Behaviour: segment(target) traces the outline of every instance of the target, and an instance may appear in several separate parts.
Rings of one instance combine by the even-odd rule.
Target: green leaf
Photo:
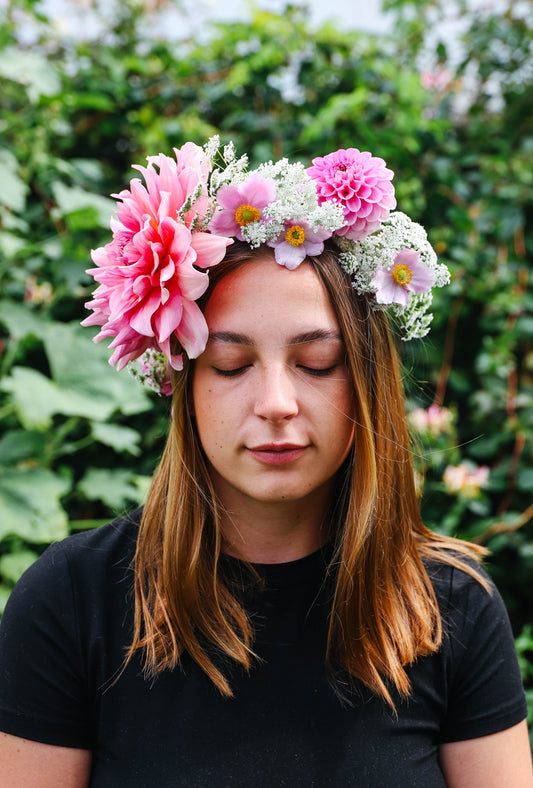
[[[103,421],[112,413],[113,405],[104,401],[93,400],[90,395],[80,392],[65,390],[38,371],[24,367],[13,367],[11,375],[0,382],[0,389],[11,393],[16,411],[22,425],[28,430],[48,430],[52,425],[52,415],[57,414],[85,416]]]
[[[68,534],[67,517],[60,503],[60,498],[67,493],[70,487],[70,480],[59,477],[48,470],[37,468],[4,470],[0,476],[0,539],[13,534],[31,543],[46,543],[63,538]]]
[[[522,490],[529,491],[533,488],[533,468],[524,468],[519,471],[517,477],[517,487]]]
[[[26,184],[17,174],[18,162],[14,155],[6,149],[0,149],[0,181],[1,185],[0,194],[0,202],[9,208],[20,213],[24,210],[26,202],[26,198],[29,188]],[[2,58],[0,58],[0,74],[1,72],[1,66]],[[7,236],[7,232],[1,234]],[[10,237],[14,240],[14,235]],[[7,243],[5,239],[3,243]]]
[[[6,258],[11,259],[15,257],[25,245],[25,241],[18,237],[8,232],[0,232],[0,250]],[[0,194],[0,200],[1,198],[1,192]]]
[[[43,451],[46,438],[42,432],[22,430],[12,430],[5,433],[0,440],[0,464],[5,465],[12,465],[29,458],[36,458],[40,457]]]
[[[522,315],[517,321],[515,328],[517,334],[522,336],[528,339],[533,335],[533,316]]]
[[[42,95],[47,96],[57,95],[60,91],[61,85],[57,71],[50,61],[43,55],[35,51],[21,51],[13,47],[4,49],[0,61],[0,76],[26,86],[28,97],[31,103],[36,103]]]
[[[5,579],[15,584],[23,573],[32,565],[39,556],[35,552],[28,550],[21,550],[14,553],[9,553],[0,557],[0,575]]]
[[[81,403],[89,403],[85,413],[72,409],[64,412],[84,415],[96,421],[105,421],[116,409],[127,415],[143,412],[151,407],[149,396],[129,374],[126,370],[119,372],[109,364],[110,352],[104,343],[95,344],[91,339],[91,332],[76,323],[50,323],[43,327],[42,336],[54,381],[65,393],[76,398]]]
[[[14,340],[19,341],[31,333],[39,338],[46,323],[26,306],[5,300],[0,302],[0,322],[6,326],[10,335]]]
[[[92,433],[96,440],[103,444],[111,447],[118,452],[127,452],[138,457],[140,453],[139,443],[142,436],[137,431],[130,428],[119,425],[95,422],[91,422]]]
[[[96,222],[92,221],[88,226],[92,226],[96,223],[103,227],[108,228],[112,214],[117,205],[111,200],[100,195],[88,192],[81,188],[76,186],[70,187],[60,181],[56,181],[52,186],[54,197],[57,204],[57,211],[60,216],[66,216],[70,214],[91,210],[93,211]]]
[[[91,469],[84,475],[77,488],[90,500],[100,500],[113,509],[120,510],[132,503],[140,504],[144,500],[143,492],[136,476],[127,470],[97,469]]]
[[[0,587],[0,614],[3,614],[6,605],[12,590],[12,586],[2,584]]]
[[[53,414],[85,417],[100,422],[107,420],[117,410],[127,415],[142,412],[150,408],[150,401],[146,392],[127,373],[119,373],[108,364],[109,351],[104,347],[90,342],[90,334],[77,324],[45,323],[40,324],[40,335],[44,343],[52,374],[52,380],[36,370],[25,367],[13,367],[10,376],[0,381],[0,389],[11,393],[21,423],[28,429],[44,430],[50,428]],[[15,323],[14,328],[20,330],[19,324]],[[13,318],[13,310],[7,319]]]

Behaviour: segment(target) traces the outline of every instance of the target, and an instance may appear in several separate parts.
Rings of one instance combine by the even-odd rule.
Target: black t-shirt
[[[18,736],[51,744],[87,748],[94,752],[90,786],[140,788],[286,786],[409,786],[444,786],[438,762],[439,743],[482,736],[510,727],[525,718],[526,707],[508,618],[497,591],[490,595],[466,573],[439,564],[431,570],[447,632],[440,653],[420,659],[408,669],[413,690],[410,699],[397,701],[397,714],[362,686],[353,688],[350,704],[340,704],[323,663],[331,589],[324,581],[327,558],[324,550],[288,564],[257,566],[266,586],[260,589],[246,565],[225,557],[223,570],[241,591],[256,628],[256,651],[261,659],[247,676],[241,668],[229,668],[234,699],[222,699],[204,673],[186,655],[179,669],[165,672],[151,683],[143,677],[140,656],[121,671],[133,628],[132,567],[139,515],[135,514],[97,530],[71,537],[50,547],[19,581],[9,601],[0,630],[0,729]]]

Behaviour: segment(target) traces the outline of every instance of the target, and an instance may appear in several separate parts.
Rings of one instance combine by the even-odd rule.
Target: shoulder
[[[485,666],[490,673],[516,662],[514,639],[508,614],[500,593],[484,569],[475,560],[459,557],[468,569],[463,569],[443,563],[434,563],[427,567],[434,586],[441,614],[443,633],[441,652],[455,677],[460,676],[465,667],[474,672]]]
[[[77,564],[87,562],[94,564],[102,563],[123,566],[128,565],[134,556],[140,521],[142,513],[142,507],[104,526],[91,530],[72,535],[61,541],[53,544],[43,555],[43,559],[49,551],[54,555],[63,554],[68,561]]]
[[[442,616],[466,612],[472,608],[503,604],[499,593],[487,572],[476,560],[455,552],[450,554],[452,560],[458,561],[460,565],[435,560],[427,561],[425,565],[437,597]]]
[[[103,562],[103,563],[119,561],[122,565],[133,558],[135,550],[142,508],[140,508],[104,526],[72,535],[58,542],[52,544],[41,557],[40,562],[49,557],[52,562],[60,556],[64,556],[69,562],[77,563],[87,561],[94,563]]]
[[[442,731],[442,741],[454,741],[488,735],[516,724],[522,720],[526,712],[524,695],[509,618],[501,596],[486,572],[476,561],[453,554],[461,559],[467,569],[441,562],[427,563],[427,569],[435,590],[442,617],[443,635],[440,658],[445,678],[447,716]]]
[[[13,589],[0,624],[0,728],[13,735],[51,744],[87,748],[92,740],[91,720],[94,709],[94,698],[122,663],[131,628],[132,567],[140,515],[138,511],[98,529],[77,534],[51,545],[20,579]]]

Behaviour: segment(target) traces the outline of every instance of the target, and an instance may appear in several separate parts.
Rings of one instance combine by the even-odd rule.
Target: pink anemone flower
[[[385,304],[397,303],[403,306],[407,305],[411,293],[418,294],[427,292],[431,289],[434,279],[434,271],[419,260],[420,252],[410,249],[403,249],[396,256],[391,267],[377,270],[372,279],[372,283],[376,289],[376,303]]]
[[[94,312],[81,323],[85,326],[98,325],[103,327],[93,341],[111,338],[110,348],[114,350],[109,363],[121,369],[149,349],[162,351],[174,369],[181,369],[183,365],[182,355],[173,353],[171,347],[175,338],[191,359],[197,356],[205,349],[208,333],[204,316],[195,302],[205,291],[208,285],[208,274],[196,269],[213,267],[222,260],[231,239],[189,229],[195,216],[206,209],[208,204],[207,189],[208,166],[201,148],[189,142],[179,150],[175,149],[176,161],[162,154],[148,159],[148,167],[137,167],[143,175],[146,186],[138,179],[131,180],[130,189],[119,193],[118,220],[112,219],[113,241],[91,253],[97,267],[87,271],[100,283],[86,307]],[[188,198],[199,191],[199,196],[183,218],[177,213]]]
[[[391,180],[394,173],[386,167],[384,160],[373,156],[368,152],[361,152],[355,148],[338,150],[325,156],[313,159],[313,166],[307,169],[307,173],[316,183],[319,205],[328,200],[343,206],[345,225],[335,233],[353,240],[359,240],[376,231],[384,220],[388,218],[391,209],[397,207]]]
[[[261,219],[264,208],[276,199],[276,185],[272,179],[267,179],[259,174],[254,174],[238,185],[224,185],[217,191],[217,202],[222,209],[214,214],[209,226],[211,232],[236,238],[241,241],[245,240],[242,234],[242,227]]]
[[[285,266],[288,270],[295,270],[307,256],[314,256],[322,253],[324,246],[324,241],[331,236],[331,232],[322,228],[313,231],[305,221],[285,222],[285,230],[276,240],[268,241],[267,245],[274,248],[275,258],[278,264]]]

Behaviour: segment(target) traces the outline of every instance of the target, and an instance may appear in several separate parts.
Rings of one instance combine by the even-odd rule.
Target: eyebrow
[[[333,340],[342,341],[342,337],[338,331],[333,329],[314,329],[316,330],[307,331],[292,337],[288,343],[288,346],[313,343],[312,342]],[[255,342],[251,338],[246,335],[229,331],[218,331],[209,333],[209,340],[213,342],[228,343],[251,347],[255,346]]]

